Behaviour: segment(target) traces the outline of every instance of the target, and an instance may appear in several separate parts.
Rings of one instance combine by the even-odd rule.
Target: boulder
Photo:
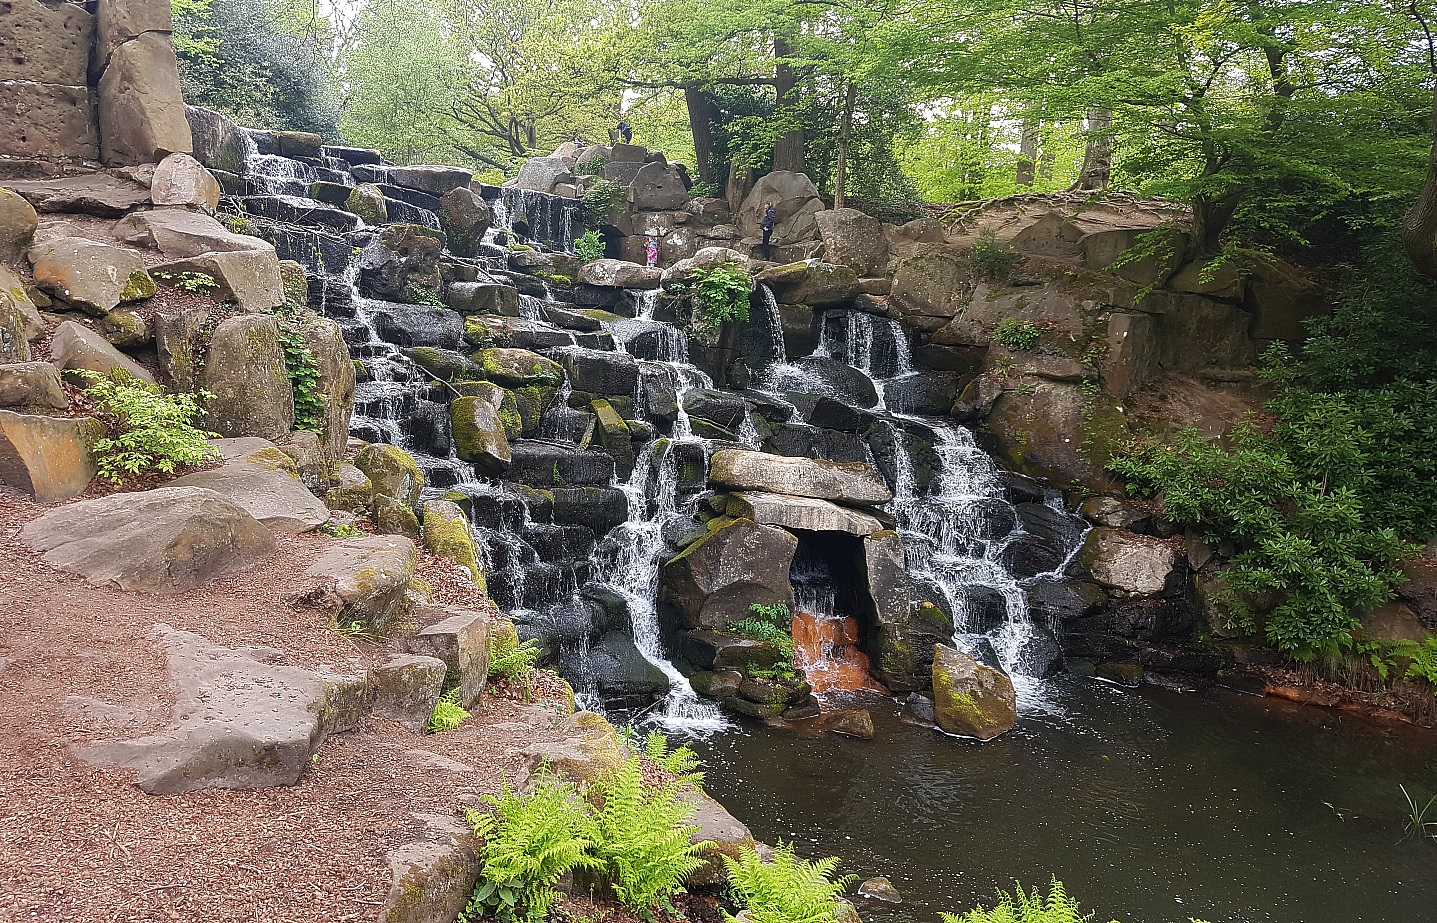
[[[949,249],[933,247],[902,261],[894,280],[889,302],[898,308],[906,320],[933,331],[962,312],[971,289],[969,268],[959,253]]]
[[[466,186],[450,190],[441,197],[438,216],[450,250],[458,256],[471,257],[478,256],[484,236],[493,224],[493,217],[491,209],[481,196]]]
[[[700,790],[688,788],[679,793],[679,799],[693,805],[694,811],[688,823],[698,828],[691,833],[690,842],[709,844],[698,854],[705,864],[684,878],[688,887],[711,887],[721,885],[727,881],[727,871],[723,856],[736,860],[743,854],[756,848],[757,844],[750,830],[715,800]]]
[[[1017,719],[1016,695],[1011,679],[1002,672],[983,665],[955,648],[940,644],[935,645],[932,678],[935,717],[939,728],[947,733],[989,740],[1013,728]]]
[[[826,208],[812,182],[804,173],[773,171],[758,180],[745,199],[734,219],[744,237],[761,238],[760,223],[765,215],[764,202],[772,202],[778,219],[771,240],[779,246],[815,240],[819,236],[815,215]]]
[[[192,137],[185,116],[177,64],[168,33],[146,32],[118,47],[110,56],[98,86],[100,148],[103,160],[108,166],[155,163],[171,153],[188,153],[192,151]]]
[[[1079,384],[1040,380],[1026,388],[1002,391],[992,403],[986,426],[996,444],[997,454],[1010,469],[1032,477],[1052,479],[1063,484],[1080,483],[1097,492],[1113,490],[1117,485],[1103,467],[1108,454],[1130,439],[1123,412],[1109,400],[1086,398]],[[966,399],[974,389],[971,385],[959,402]],[[979,377],[974,384],[984,382],[987,377]]]
[[[311,132],[292,131],[274,131],[269,133],[273,138],[279,154],[288,158],[314,160],[321,159],[323,152],[323,139],[319,134]]]
[[[438,815],[415,815],[415,819],[422,820],[426,828],[423,838],[391,849],[386,853],[391,879],[390,889],[378,915],[378,923],[450,923],[462,915],[472,896],[482,866],[478,845],[470,828],[455,818]],[[473,768],[466,764],[444,758],[449,768],[466,774]],[[425,749],[412,752],[433,760],[438,757]]]
[[[22,529],[21,540],[33,550],[42,553],[47,563],[79,575],[92,584],[161,595],[182,593],[248,567],[270,556],[276,548],[274,535],[241,507],[217,493],[197,487],[163,487],[154,490],[119,494],[83,501],[49,511]]]
[[[326,466],[333,467],[344,455],[349,436],[349,428],[354,406],[357,372],[341,329],[333,320],[309,314],[300,329],[300,335],[315,360],[318,377],[312,388],[324,405],[318,416],[320,450]]]
[[[391,224],[363,250],[358,259],[359,285],[366,295],[396,301],[413,301],[420,290],[437,295],[441,287],[438,261],[443,248],[442,232],[416,224]]]
[[[1134,595],[1152,596],[1162,593],[1177,564],[1177,553],[1171,545],[1159,539],[1138,535],[1118,529],[1099,527],[1091,531],[1078,557],[1078,563],[1100,585]]]
[[[351,465],[340,465],[336,484],[324,493],[324,503],[329,510],[346,512],[357,516],[367,514],[373,504],[375,496],[372,482],[358,469]]]
[[[860,885],[858,893],[863,898],[889,904],[902,904],[902,898],[900,893],[887,878],[881,876],[866,880]]]
[[[171,206],[197,208],[212,214],[217,209],[221,193],[220,185],[211,173],[193,157],[188,154],[178,153],[167,156],[156,168],[150,186],[150,199],[157,206]]]
[[[870,506],[891,502],[893,494],[874,467],[865,463],[840,464],[826,461],[773,455],[749,450],[726,449],[715,452],[710,461],[709,478],[711,483],[728,487],[827,500],[850,505]]]
[[[682,553],[665,564],[662,574],[662,597],[677,611],[685,627],[723,630],[728,623],[748,617],[753,604],[794,606],[793,589],[788,579],[798,540],[786,531],[747,520],[736,520],[719,527],[690,546]]]
[[[484,588],[484,574],[468,518],[456,503],[443,499],[426,501],[423,507],[423,543],[427,551],[436,556],[453,562],[468,571],[478,587]]]
[[[200,307],[183,307],[176,313],[156,312],[153,323],[160,383],[173,391],[194,391],[198,389],[198,358],[203,354],[205,326],[209,316],[208,310]]]
[[[32,242],[39,218],[33,206],[20,195],[0,186],[0,265],[17,265],[20,258]]]
[[[740,269],[747,270],[752,262],[749,257],[735,250],[723,247],[708,247],[699,250],[691,257],[680,260],[662,272],[661,283],[664,288],[669,288],[689,282],[696,271],[723,265],[732,265]]]
[[[42,504],[68,499],[85,491],[99,471],[91,454],[94,442],[106,435],[103,425],[93,418],[59,418],[0,410],[0,482],[23,491]],[[6,391],[11,375],[7,370],[48,364],[42,363],[27,363],[21,366],[0,366],[0,397]],[[64,395],[61,390],[58,403],[65,407]],[[58,381],[50,380],[49,385],[58,387]],[[32,390],[24,396],[35,396]]]
[[[878,403],[878,395],[872,379],[862,372],[842,361],[822,356],[808,356],[793,361],[790,365],[799,370],[803,392],[831,396],[855,408],[875,408]],[[799,383],[785,383],[794,385]]]
[[[817,212],[815,222],[824,244],[824,258],[826,262],[851,267],[858,276],[871,276],[882,273],[886,269],[888,261],[888,245],[883,233],[882,224],[875,218],[854,208],[842,208]]]
[[[483,613],[467,610],[442,608],[420,610],[414,614],[421,619],[433,613],[442,616],[441,620],[421,630],[409,638],[409,648],[412,653],[437,658],[447,666],[447,684],[460,690],[459,700],[462,707],[469,708],[481,699],[486,687],[490,668],[489,637],[489,620]]]
[[[403,607],[408,586],[417,566],[417,554],[412,540],[400,535],[366,535],[329,543],[326,550],[305,572],[307,576],[320,578],[325,584],[303,600],[329,616],[336,625],[358,625],[383,630]]]
[[[66,4],[52,7],[37,0],[16,0],[5,7],[6,27],[0,35],[0,80],[85,86],[94,32],[94,21],[84,8]],[[20,152],[0,148],[11,155]]]
[[[688,191],[679,172],[671,165],[661,162],[649,162],[640,168],[630,185],[629,199],[634,211],[657,211],[680,208],[688,201]]]
[[[594,783],[606,778],[625,765],[628,759],[627,752],[614,730],[602,716],[589,711],[580,711],[563,720],[558,727],[560,731],[571,735],[558,742],[533,744],[518,751],[517,755],[524,760],[527,770],[525,781],[544,765],[578,783]]]
[[[670,682],[665,672],[647,660],[638,650],[632,637],[620,631],[611,631],[604,634],[596,645],[592,647],[585,661],[585,666],[589,670],[605,700],[629,698],[643,699],[667,693]]]
[[[29,341],[39,336],[45,329],[38,311],[18,277],[0,265],[0,362],[27,362],[31,357]]]
[[[287,664],[279,651],[253,648],[232,649],[214,645],[197,635],[158,624],[154,638],[165,653],[172,686],[178,691],[169,728],[134,740],[101,742],[76,746],[77,755],[90,763],[114,765],[136,772],[136,785],[148,794],[159,795],[207,789],[257,789],[296,784],[312,763],[312,757],[330,734],[355,728],[365,711],[367,691],[365,676],[340,676],[309,671]]]
[[[690,630],[680,634],[679,653],[688,663],[710,673],[695,683],[695,689],[704,695],[719,698],[737,695],[739,684],[743,681],[742,671],[749,670],[751,665],[761,668],[770,668],[789,659],[789,652],[770,642],[760,641],[731,631],[717,630]],[[729,681],[728,673],[734,673],[739,678]]]
[[[513,458],[505,428],[499,417],[500,408],[495,406],[489,399],[481,397],[458,397],[450,405],[450,418],[455,450],[460,459],[474,464],[481,474],[497,476],[504,473],[512,465]]]
[[[354,464],[370,481],[375,494],[394,498],[407,506],[413,506],[417,501],[425,483],[424,475],[412,457],[405,451],[395,446],[384,444],[374,444],[363,447],[355,456]]]
[[[622,260],[612,259],[601,259],[586,263],[579,271],[576,281],[582,284],[608,288],[651,290],[659,288],[664,271],[656,267],[649,267]]]
[[[453,190],[468,187],[472,179],[472,171],[457,167],[438,165],[413,165],[390,167],[387,171],[390,183],[409,189],[417,190],[433,196],[442,196]]]
[[[82,79],[76,84],[66,85],[1,78],[5,90],[7,115],[12,119],[8,124],[20,127],[23,131],[10,131],[0,138],[0,153],[18,157],[62,157],[91,162],[99,157],[99,149],[93,113],[94,95]],[[0,33],[0,58],[8,62],[19,60],[28,67],[27,58],[37,67],[53,67],[55,59],[27,40],[32,33],[25,33],[22,41],[31,48],[21,55],[14,55],[4,40],[10,38],[11,28],[7,20],[7,29]],[[52,34],[52,38],[72,43],[77,36],[71,34]],[[84,11],[65,3],[64,8],[76,8],[79,21],[89,20]],[[33,9],[45,6],[36,0],[27,0],[27,5]]]
[[[10,189],[24,198],[40,213],[82,214],[100,217],[121,217],[134,208],[150,203],[150,191],[139,183],[123,177],[101,173],[87,173],[77,175],[28,180],[11,181],[7,183]]]
[[[155,266],[152,271],[157,274],[199,273],[213,279],[216,285],[211,294],[218,300],[232,300],[248,313],[265,313],[285,303],[285,292],[278,259],[273,250],[250,250],[208,253]]]
[[[430,305],[408,304],[385,302],[373,302],[368,307],[368,314],[375,331],[381,339],[400,346],[454,349],[462,342],[464,325],[462,317],[455,312]]]
[[[530,190],[548,194],[553,192],[554,186],[558,183],[573,183],[574,177],[570,165],[564,158],[552,157],[531,158],[522,165],[518,174],[513,181],[513,187],[522,190]]]
[[[345,200],[341,204],[344,210],[357,216],[369,225],[381,225],[387,223],[389,219],[387,201],[383,191],[376,185],[368,183],[361,183],[348,190]]]
[[[135,378],[147,384],[155,384],[154,379],[150,372],[112,346],[101,334],[72,321],[64,321],[57,328],[51,343],[54,364],[63,371],[85,370],[105,375],[116,369],[120,369]]]
[[[564,379],[563,368],[557,363],[533,352],[521,349],[489,348],[475,353],[473,358],[481,367],[487,379],[504,386],[514,388],[558,386]],[[574,382],[576,389],[580,389],[578,383]]]
[[[245,161],[247,157],[248,142],[241,129],[226,117],[209,109],[186,105],[185,116],[191,131],[193,156],[206,167],[234,175],[242,175],[245,171]]]
[[[919,691],[929,684],[931,645],[952,639],[953,621],[936,607],[914,607],[907,573],[905,545],[897,531],[885,530],[864,537],[862,542],[859,577],[863,591],[858,597],[859,614],[872,626],[869,647],[873,673],[893,692]]]
[[[231,233],[213,217],[189,210],[174,208],[157,208],[152,210],[133,213],[116,224],[114,231],[116,237],[124,242],[159,250],[167,259],[173,260],[197,256],[208,253],[247,250],[273,251],[273,246],[259,238]]]
[[[1082,237],[1080,245],[1085,263],[1089,269],[1109,271],[1120,278],[1145,286],[1161,288],[1183,263],[1187,244],[1187,235],[1174,228],[1119,228],[1091,233]],[[1126,258],[1127,251],[1140,245],[1144,248],[1145,255],[1135,259]],[[1121,265],[1113,266],[1122,259]]]
[[[142,300],[155,295],[156,288],[139,254],[134,251],[71,236],[33,245],[27,253],[34,269],[35,284],[43,291],[96,316],[103,316],[121,304]]]
[[[264,195],[245,196],[240,202],[246,213],[276,222],[323,229],[340,234],[348,233],[357,229],[359,224],[358,216],[339,208],[305,197],[284,194]]]
[[[330,519],[330,510],[321,502],[295,477],[287,473],[243,460],[234,460],[220,467],[196,472],[174,480],[170,486],[203,488],[214,492],[230,500],[273,531],[283,534],[294,534],[313,530]]]
[[[453,309],[464,315],[492,315],[508,317],[519,317],[519,292],[515,287],[498,283],[456,282],[449,285],[446,294],[446,303]]]
[[[739,519],[745,519],[765,525],[819,532],[841,532],[861,536],[867,535],[883,530],[883,525],[871,515],[824,500],[753,491],[731,493],[727,505],[727,515]]]
[[[295,423],[294,394],[288,375],[276,318],[268,315],[243,315],[225,319],[216,326],[212,335],[207,360],[201,377],[203,388],[211,394],[206,400],[207,423],[223,436],[258,436],[278,443],[290,432]]]
[[[423,733],[443,692],[447,671],[446,663],[436,657],[402,654],[388,656],[385,662],[368,670],[371,714],[395,721],[417,733]]]
[[[20,363],[0,365],[0,407],[26,407],[65,410],[68,406],[68,398],[62,384],[58,368],[51,363],[24,361]]]
[[[770,285],[780,302],[786,304],[801,304],[813,307],[829,307],[850,302],[859,294],[858,279],[853,269],[847,266],[813,260],[768,269],[754,278],[757,283]]]
[[[123,44],[149,32],[169,33],[173,28],[173,20],[170,8],[152,0],[108,0],[97,8],[95,23],[95,37],[97,66],[103,67],[113,52]]]

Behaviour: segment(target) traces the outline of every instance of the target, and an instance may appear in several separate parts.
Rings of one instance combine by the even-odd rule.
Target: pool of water
[[[1216,923],[1426,923],[1437,920],[1437,842],[1403,838],[1407,807],[1399,787],[1437,793],[1437,734],[1268,699],[1229,694],[1185,694],[1064,677],[1044,688],[1044,704],[1029,708],[1014,731],[985,745],[902,724],[891,701],[872,697],[877,739],[805,738],[751,724],[696,744],[707,762],[706,788],[765,841],[793,841],[802,856],[842,856],[841,872],[889,876],[906,900],[894,910],[864,904],[859,910],[874,923],[937,923],[936,913],[992,904],[995,889],[1046,883],[1054,874],[1097,920],[1150,923],[1198,919]]]

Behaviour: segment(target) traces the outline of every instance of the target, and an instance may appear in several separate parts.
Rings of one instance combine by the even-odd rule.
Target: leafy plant
[[[410,283],[405,287],[405,296],[409,303],[424,306],[443,309],[445,306],[437,291],[426,286]]]
[[[282,309],[276,313],[279,329],[279,341],[284,354],[287,375],[292,386],[295,414],[295,429],[317,432],[322,430],[325,402],[319,391],[320,374],[316,357],[309,347],[303,332],[305,323],[297,309]]]
[[[315,530],[325,535],[336,538],[349,538],[356,537],[362,534],[360,530],[351,525],[343,523],[338,523],[331,521],[322,524]]]
[[[649,760],[662,767],[675,776],[680,782],[701,790],[704,774],[701,770],[702,764],[694,750],[687,743],[671,750],[667,737],[660,732],[654,731],[647,735],[644,745],[644,754]]]
[[[1030,351],[1036,346],[1043,331],[1042,326],[1013,317],[1005,317],[999,322],[992,337],[1000,344],[1014,351]]]
[[[210,396],[206,392],[166,394],[162,388],[146,384],[118,368],[107,375],[87,371],[81,373],[90,383],[86,390],[99,415],[109,426],[109,436],[95,442],[93,448],[101,477],[118,484],[127,476],[152,470],[172,475],[177,467],[199,465],[220,455],[207,439],[219,436],[196,428],[192,422],[203,414],[196,399]]]
[[[448,690],[437,702],[425,729],[426,733],[436,733],[454,730],[472,715],[459,704],[459,689]]]
[[[1421,837],[1426,836],[1437,840],[1437,821],[1429,821],[1425,819],[1428,811],[1437,803],[1437,796],[1433,796],[1420,806],[1416,797],[1406,789],[1405,785],[1399,785],[1408,806],[1409,816],[1405,834],[1410,837]]]
[[[607,165],[607,159],[601,155],[597,155],[592,157],[584,163],[579,165],[578,171],[578,175],[583,176],[602,176]]]
[[[587,231],[574,241],[574,251],[585,263],[604,258],[605,245],[601,234],[596,228]]]
[[[963,914],[940,913],[943,923],[1087,923],[1095,918],[1093,913],[1082,914],[1076,902],[1067,895],[1061,882],[1053,877],[1048,895],[1044,897],[1038,887],[1027,893],[1020,884],[1016,884],[1013,896],[1000,890],[998,903],[991,910],[980,907]]]
[[[182,272],[178,273],[162,272],[154,272],[151,276],[171,286],[193,294],[208,295],[216,288],[217,284],[213,278],[207,274],[195,272]]]
[[[772,862],[765,862],[752,850],[746,850],[737,858],[723,856],[733,900],[737,907],[746,911],[752,923],[832,923],[837,919],[839,895],[857,879],[853,876],[832,877],[840,861],[834,857],[813,861],[798,859],[792,845],[780,841],[775,849]],[[738,918],[725,914],[730,923]]]
[[[690,293],[693,306],[692,324],[704,332],[716,333],[725,321],[746,322],[749,317],[749,300],[752,282],[747,272],[731,264],[723,264],[718,266],[696,269],[681,289]]]
[[[475,923],[488,912],[507,923],[518,920],[542,921],[559,895],[554,885],[575,868],[600,869],[603,863],[591,855],[593,826],[573,784],[550,773],[542,773],[528,792],[516,793],[505,783],[499,795],[482,796],[492,811],[467,810],[465,815],[476,833],[484,842],[482,871],[459,923]]]
[[[1023,259],[1020,255],[998,241],[995,229],[986,227],[979,230],[978,239],[969,250],[969,259],[974,268],[982,275],[993,280],[1006,279]]]
[[[583,198],[584,206],[591,212],[603,212],[608,210],[615,202],[618,195],[623,192],[625,187],[612,181],[601,179],[590,186],[586,191]]]
[[[490,657],[490,675],[495,676],[524,692],[526,696],[532,696],[532,676],[535,665],[542,654],[542,646],[533,639],[521,643],[515,630],[511,630],[495,632],[491,642]]]
[[[780,603],[772,605],[752,604],[750,608],[752,615],[743,619],[729,622],[727,626],[730,630],[749,638],[767,643],[779,649],[783,654],[784,661],[791,667],[794,655],[794,642],[791,634],[792,616],[789,607]]]
[[[676,781],[653,787],[644,783],[640,760],[635,757],[597,786],[603,806],[594,812],[592,855],[602,863],[606,877],[622,905],[645,916],[654,905],[668,902],[673,894],[683,890],[681,881],[703,864],[698,853],[715,845],[710,841],[690,843],[691,836],[699,827],[688,824],[697,806],[679,797],[681,784]]]

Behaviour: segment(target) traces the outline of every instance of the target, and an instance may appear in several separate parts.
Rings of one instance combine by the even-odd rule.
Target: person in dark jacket
[[[626,120],[621,120],[618,124],[617,128],[619,135],[626,144],[631,143],[632,139],[632,128]]]
[[[763,258],[766,262],[771,260],[771,238],[777,222],[776,210],[772,202],[764,202],[765,213],[760,225],[763,234],[762,238]]]

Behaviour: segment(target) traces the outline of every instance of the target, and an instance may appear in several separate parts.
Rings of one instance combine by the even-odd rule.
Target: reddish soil
[[[328,629],[318,615],[285,602],[315,585],[302,572],[330,539],[314,534],[283,540],[276,556],[249,571],[183,596],[154,597],[92,587],[43,563],[15,538],[23,525],[43,510],[0,489],[0,748],[0,921],[323,921],[374,920],[390,885],[386,851],[416,838],[423,826],[413,814],[453,814],[520,768],[514,749],[561,736],[552,728],[559,709],[543,702],[558,686],[540,683],[538,704],[525,704],[508,695],[491,698],[458,731],[423,737],[376,717],[325,744],[307,776],[295,787],[246,792],[214,790],[170,796],[147,796],[123,772],[90,766],[73,758],[69,746],[87,741],[135,737],[166,726],[175,696],[151,632],[160,621],[224,645],[263,645],[283,651],[295,665],[357,671],[390,652],[383,644],[357,643]],[[451,596],[442,563],[428,560],[421,569],[441,599]]]

